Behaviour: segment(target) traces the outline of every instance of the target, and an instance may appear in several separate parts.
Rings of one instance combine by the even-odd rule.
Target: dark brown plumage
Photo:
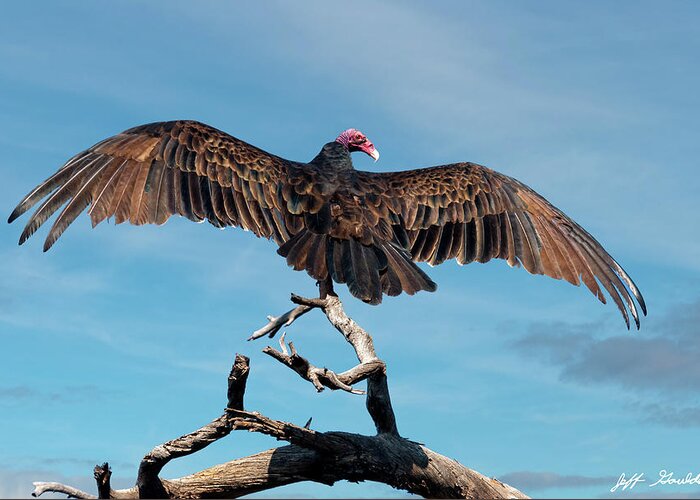
[[[477,164],[463,163],[400,172],[378,173],[353,170],[349,152],[361,149],[376,158],[378,153],[362,134],[351,129],[324,147],[310,163],[293,162],[273,155],[206,125],[191,121],[155,123],[136,127],[103,141],[71,158],[60,170],[29,193],[10,214],[10,223],[43,199],[19,238],[22,245],[53,213],[64,207],[47,235],[43,251],[47,251],[86,207],[94,226],[111,216],[119,222],[164,224],[173,213],[195,221],[206,220],[217,227],[238,226],[275,241],[279,252],[295,270],[304,270],[317,280],[346,283],[352,295],[372,304],[380,303],[382,296],[436,289],[435,283],[414,263],[423,261],[435,266],[450,258],[461,264],[504,258],[510,266],[523,266],[530,273],[543,274],[578,285],[581,281],[605,304],[604,288],[613,299],[629,326],[628,309],[639,329],[639,318],[633,295],[646,315],[644,300],[630,277],[590,234],[531,189],[516,180]]]

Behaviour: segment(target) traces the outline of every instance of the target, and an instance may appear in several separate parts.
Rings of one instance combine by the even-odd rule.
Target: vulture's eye
[[[358,144],[362,144],[366,142],[367,139],[364,137],[358,137],[356,140],[356,141]]]

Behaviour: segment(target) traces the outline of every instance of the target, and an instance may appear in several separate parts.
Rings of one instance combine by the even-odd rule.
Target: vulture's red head
[[[360,151],[365,153],[371,157],[376,161],[379,159],[379,152],[364,134],[358,130],[350,128],[344,131],[337,137],[335,141],[345,146],[349,152]]]

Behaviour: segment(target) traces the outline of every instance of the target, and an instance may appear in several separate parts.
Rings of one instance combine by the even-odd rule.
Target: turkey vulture
[[[645,303],[637,287],[624,270],[588,232],[523,183],[477,164],[467,162],[406,171],[379,173],[354,170],[350,154],[359,150],[378,160],[379,154],[372,143],[360,131],[350,128],[328,143],[308,164],[287,160],[266,152],[210,126],[194,121],[169,121],[139,126],[110,137],[71,158],[63,167],[27,195],[8,218],[10,223],[45,198],[30,218],[18,242],[22,244],[53,214],[65,205],[45,239],[45,252],[87,206],[93,227],[113,215],[117,224],[130,220],[131,224],[164,223],[175,213],[197,222],[205,220],[217,227],[236,226],[277,242],[279,252],[295,270],[304,270],[330,291],[333,283],[346,283],[353,296],[371,304],[380,304],[384,293],[391,296],[436,290],[436,285],[415,262],[437,265],[450,258],[461,264],[502,258],[511,266],[523,266],[528,272],[563,279],[577,286],[581,281],[605,304],[604,288],[619,308],[629,329],[628,309],[639,329],[639,316],[632,294],[646,315]]]

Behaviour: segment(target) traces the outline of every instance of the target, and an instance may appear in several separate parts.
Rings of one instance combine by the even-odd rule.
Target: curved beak
[[[375,148],[374,148],[367,154],[373,158],[375,162],[379,160],[380,155],[379,151]]]

